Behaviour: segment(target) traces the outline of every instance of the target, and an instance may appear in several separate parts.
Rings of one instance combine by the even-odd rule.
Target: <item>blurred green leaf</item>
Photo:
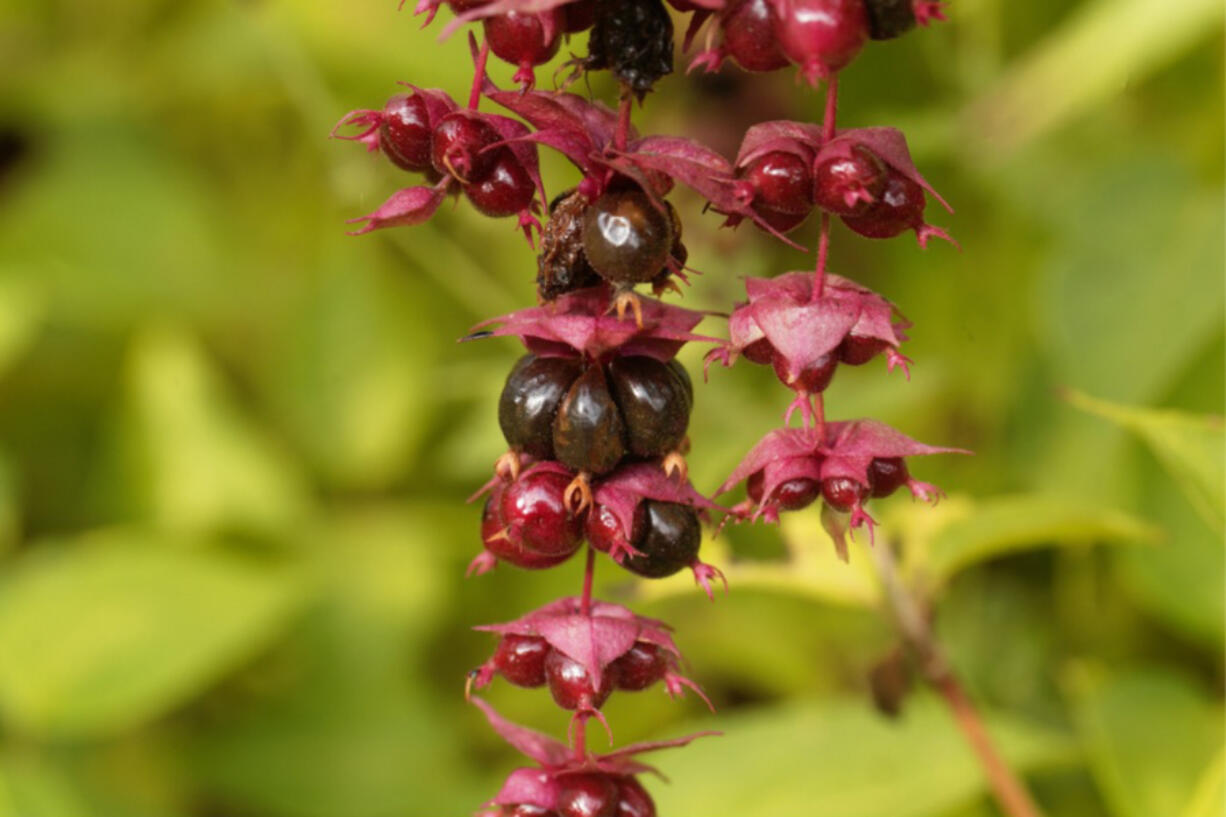
[[[1226,750],[1219,750],[1217,754],[1210,760],[1200,777],[1184,810],[1180,813],[1180,817],[1222,817],[1226,812]]]
[[[1219,753],[1223,738],[1223,711],[1220,704],[1210,699],[1196,684],[1180,674],[1160,669],[1138,670],[1104,680],[1092,678],[1086,669],[1074,672],[1069,681],[1075,701],[1075,717],[1096,779],[1115,817],[1154,817],[1158,815],[1178,815],[1187,804],[1208,761]]]
[[[1070,403],[1083,410],[1100,416],[1132,432],[1143,440],[1178,482],[1196,509],[1211,527],[1220,533],[1226,528],[1226,424],[1221,416],[1201,416],[1175,411],[1127,407],[1096,399],[1075,391],[1070,391],[1067,396]]]
[[[4,451],[0,451],[0,556],[16,544],[20,536],[21,520],[21,507],[18,494],[17,478],[10,460]]]
[[[38,757],[10,750],[0,753],[0,817],[93,817],[93,811],[73,784],[58,768]]]
[[[927,817],[969,802],[987,786],[981,767],[949,715],[936,699],[922,694],[908,701],[901,718],[893,722],[876,713],[866,699],[841,699],[780,706],[748,715],[719,717],[715,725],[726,733],[657,759],[662,771],[680,782],[676,785],[652,789],[661,814],[712,815],[736,814],[740,817],[775,817],[786,814],[849,817]],[[1010,718],[998,717],[988,719],[988,727],[1011,766],[1023,772],[1069,762],[1075,755],[1072,742],[1064,735]]]
[[[215,552],[168,547],[168,541],[152,535],[118,532],[85,537],[56,547],[40,547],[22,560],[0,585],[0,714],[11,727],[37,735],[73,737],[109,734],[140,725],[191,698],[265,644],[280,630],[297,604],[299,585],[284,574]]]
[[[41,325],[46,305],[32,281],[6,272],[0,273],[0,376],[4,375],[9,366],[23,353],[33,339]]]

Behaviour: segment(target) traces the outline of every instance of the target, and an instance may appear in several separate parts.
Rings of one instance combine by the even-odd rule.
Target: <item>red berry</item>
[[[721,22],[723,34],[723,49],[746,71],[766,72],[785,67],[789,62],[777,44],[773,29],[773,14],[769,0],[735,0],[724,12]]]
[[[588,513],[585,523],[585,534],[590,544],[597,550],[604,553],[609,553],[615,542],[629,543],[622,530],[619,520],[606,505],[597,505]]]
[[[518,686],[531,688],[540,687],[546,683],[545,660],[550,648],[545,639],[535,636],[524,636],[509,634],[503,636],[496,649],[493,658],[493,663],[498,672],[509,682]]]
[[[500,140],[498,133],[486,122],[466,111],[456,111],[445,116],[435,125],[432,136],[431,162],[439,173],[452,176],[463,182],[483,179],[491,172],[501,151],[484,150]]]
[[[567,475],[553,471],[534,471],[523,475],[508,486],[502,494],[500,506],[501,518],[510,527],[512,539],[518,537],[525,548],[547,556],[567,556],[577,550],[582,541],[582,521],[569,512],[563,497],[566,489],[571,480]]]
[[[617,780],[618,790],[618,805],[615,813],[616,817],[656,817],[656,811],[654,802],[643,786],[633,777],[626,776]]]
[[[848,334],[842,341],[838,350],[839,361],[851,365],[862,365],[870,361],[891,345],[878,338]]]
[[[546,62],[556,54],[559,48],[561,32],[559,22],[551,11],[544,14],[521,13],[512,11],[505,14],[485,18],[483,25],[485,35],[491,51],[502,60],[518,66],[530,79],[532,67]],[[556,18],[548,20],[551,31],[551,38],[546,41],[546,14]]]
[[[446,0],[448,6],[457,16],[466,12],[488,4],[492,0]]]
[[[812,478],[796,477],[779,484],[769,499],[770,503],[783,510],[800,510],[811,504],[821,492],[821,484]],[[747,489],[749,497],[755,504],[763,504],[764,472],[758,470],[747,479]]]
[[[560,7],[562,19],[561,24],[563,33],[568,34],[578,33],[591,28],[594,22],[598,0],[577,0]]]
[[[863,0],[776,0],[774,30],[782,51],[792,61],[800,66],[804,74],[811,82],[834,74],[852,61],[866,41],[868,34],[868,23]]]
[[[619,284],[643,283],[655,278],[666,265],[674,242],[673,219],[668,211],[659,207],[640,189],[636,187],[607,192],[588,207],[584,214],[583,227],[583,246],[586,257],[595,271],[608,281]]]
[[[814,197],[817,205],[828,212],[843,216],[858,216],[867,213],[884,192],[887,176],[886,168],[876,156],[863,146],[856,145],[849,156],[837,156],[819,162],[814,169]]]
[[[803,368],[794,380],[789,380],[787,361],[782,355],[776,354],[773,359],[774,370],[780,381],[797,391],[804,391],[810,394],[823,392],[829,385],[837,368],[838,358],[836,351],[832,351],[823,355]]]
[[[873,458],[868,470],[868,476],[872,497],[883,498],[891,495],[900,487],[906,483],[910,477],[905,461],[900,457],[892,458]]]
[[[394,95],[385,106],[379,132],[379,145],[392,162],[403,169],[413,172],[425,172],[431,170],[431,130],[428,110],[425,100],[416,93]]]
[[[653,500],[643,500],[636,511],[632,545],[644,555],[628,557],[623,563],[623,567],[638,575],[649,578],[662,578],[675,573],[696,561],[701,542],[701,528],[695,509],[684,504]]]
[[[487,550],[500,560],[525,569],[542,569],[552,567],[565,561],[574,552],[557,555],[546,555],[526,548],[514,542],[508,534],[499,509],[500,495],[496,494],[487,499],[484,509],[481,526],[481,533],[484,546]]]
[[[888,238],[896,236],[910,229],[919,229],[923,224],[922,214],[926,205],[923,189],[915,182],[903,175],[895,172],[889,172],[881,195],[873,206],[862,216],[843,217],[844,223],[855,232],[870,238]]]
[[[616,817],[619,788],[612,778],[606,775],[594,772],[569,774],[558,778],[559,786],[556,809],[560,817]]]
[[[831,477],[822,481],[821,490],[823,497],[828,505],[839,511],[847,512],[867,498],[869,494],[868,488],[852,479],[844,477]]]
[[[512,807],[503,807],[503,817],[558,817],[557,812],[537,806],[526,804],[520,804]]]
[[[609,670],[614,679],[614,683],[617,689],[629,691],[641,691],[661,680],[667,671],[668,665],[664,651],[657,645],[645,642],[636,642],[631,649],[618,658],[610,665]]]
[[[741,177],[753,185],[755,192],[754,203],[760,207],[789,215],[801,215],[809,213],[812,208],[813,182],[808,162],[793,153],[781,151],[773,151],[756,159],[741,171]]]
[[[808,212],[799,214],[785,213],[760,205],[755,202],[752,207],[759,217],[777,232],[784,234],[796,228],[806,220]]]
[[[464,190],[471,203],[483,214],[495,218],[513,215],[529,208],[535,194],[535,187],[532,179],[510,149],[501,148],[488,152],[494,156],[494,163],[488,173],[474,179],[470,177],[470,183],[464,186]]]
[[[775,350],[773,346],[767,338],[763,337],[751,343],[742,350],[741,354],[752,362],[761,365],[769,365],[773,363],[775,354]]]
[[[612,676],[607,672],[602,674],[600,688],[596,688],[588,671],[583,665],[557,650],[550,650],[545,660],[545,675],[552,697],[557,705],[565,710],[599,709],[607,699],[613,689]]]

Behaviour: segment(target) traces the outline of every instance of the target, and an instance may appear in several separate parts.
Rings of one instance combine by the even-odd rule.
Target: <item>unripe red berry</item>
[[[817,205],[827,212],[843,216],[858,216],[867,213],[884,192],[887,176],[886,168],[878,158],[865,147],[858,145],[853,147],[849,156],[837,156],[818,162],[814,170],[814,198]]]
[[[886,182],[881,195],[873,206],[863,215],[843,218],[844,223],[855,232],[870,238],[888,238],[896,236],[910,229],[919,229],[923,224],[922,214],[926,205],[924,192],[920,185],[903,175],[892,171],[887,174]]]
[[[656,810],[654,802],[642,785],[633,777],[628,776],[617,779],[618,793],[618,805],[614,817],[656,817]]]
[[[763,337],[751,343],[741,350],[741,354],[752,362],[761,365],[769,365],[773,364],[776,350],[767,338]]]
[[[900,487],[906,483],[910,476],[904,459],[900,457],[891,458],[874,458],[870,464],[868,471],[868,476],[872,497],[883,498],[891,495]]]
[[[774,30],[782,51],[792,61],[798,65],[810,82],[832,75],[852,61],[866,41],[868,34],[868,21],[862,0],[775,0]]]
[[[754,204],[762,208],[792,215],[806,214],[812,209],[813,181],[808,162],[793,153],[782,151],[773,151],[753,160],[739,175],[753,186],[755,193]]]
[[[616,542],[623,541],[628,544],[629,540],[625,538],[620,522],[614,513],[605,505],[595,505],[587,515],[585,522],[585,534],[589,543],[597,550],[608,554]]]
[[[783,510],[789,511],[802,509],[812,504],[821,493],[821,484],[816,480],[804,477],[796,477],[779,484],[769,499],[770,503]],[[750,499],[758,505],[763,504],[764,471],[757,471],[747,479],[747,492]]]
[[[612,677],[609,673],[602,674],[600,688],[596,687],[589,672],[583,665],[557,650],[551,650],[545,658],[545,668],[546,680],[555,703],[561,708],[572,711],[582,709],[599,709],[611,694],[613,688]],[[565,813],[560,807],[559,812]]]
[[[821,356],[807,365],[793,380],[789,380],[787,359],[777,353],[773,359],[774,370],[780,381],[797,391],[804,391],[810,394],[822,393],[829,385],[837,368],[838,358],[836,351],[832,351]]]
[[[761,219],[780,234],[786,234],[802,224],[808,216],[808,212],[802,213],[785,213],[754,203],[753,209]]]
[[[574,552],[558,555],[548,555],[525,548],[522,544],[514,542],[508,534],[499,508],[500,502],[494,500],[501,498],[496,495],[487,499],[484,509],[481,525],[481,533],[484,547],[499,560],[526,569],[542,569],[555,566],[565,561]]]
[[[879,338],[854,335],[849,335],[844,338],[839,347],[838,354],[840,362],[850,365],[862,365],[870,361],[888,348],[890,344]]]
[[[560,817],[616,817],[619,788],[612,778],[603,774],[594,772],[569,774],[559,778],[559,792],[557,800],[557,810]]]
[[[494,156],[494,163],[485,175],[470,179],[469,183],[464,185],[464,192],[472,204],[483,214],[494,218],[510,216],[528,209],[535,195],[535,186],[527,171],[509,148],[502,147],[489,152]]]
[[[503,807],[503,814],[507,817],[558,817],[557,812],[534,805],[524,804],[507,807]]]
[[[666,265],[674,242],[673,220],[668,212],[659,208],[640,188],[631,188],[607,192],[588,207],[584,214],[583,227],[583,250],[593,269],[608,281],[619,284],[643,283],[655,278]]]
[[[530,688],[540,687],[546,683],[545,660],[551,648],[544,639],[536,636],[523,636],[512,634],[502,636],[493,656],[493,663],[497,671],[509,682],[518,686]]]
[[[769,0],[735,0],[725,10],[721,19],[721,29],[723,33],[723,48],[732,59],[747,71],[764,72],[780,69],[788,64],[787,58],[779,48],[773,29],[773,13]]]
[[[518,537],[526,548],[547,556],[566,556],[577,550],[582,541],[582,521],[571,513],[563,499],[570,477],[555,471],[532,471],[521,476],[503,490],[500,506],[502,519],[511,529],[513,538]]]
[[[417,92],[394,95],[385,106],[379,132],[379,146],[392,162],[403,169],[413,172],[425,172],[431,170],[431,129],[428,109],[425,101]]]
[[[556,55],[559,47],[561,31],[557,18],[550,20],[552,30],[550,39],[546,39],[545,15],[511,11],[505,14],[485,18],[483,22],[484,32],[491,51],[502,60],[518,66],[530,79],[532,67],[546,62]],[[545,12],[552,17],[554,12]]]
[[[822,494],[827,504],[836,510],[846,512],[863,502],[869,495],[868,488],[852,479],[843,477],[833,477],[822,480]]]
[[[432,134],[431,163],[439,173],[450,175],[463,182],[485,178],[492,170],[501,151],[484,150],[499,141],[500,137],[491,125],[466,111],[457,111],[444,116],[435,126]]]
[[[613,676],[616,689],[628,691],[641,691],[661,680],[667,671],[668,664],[663,650],[656,645],[646,642],[636,642],[631,649],[615,660],[609,667],[609,672]]]

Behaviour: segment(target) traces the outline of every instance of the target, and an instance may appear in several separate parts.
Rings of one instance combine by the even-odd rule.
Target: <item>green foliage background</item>
[[[511,342],[453,343],[475,321],[532,302],[533,260],[507,222],[482,220],[461,204],[426,227],[348,239],[343,225],[407,182],[400,172],[326,135],[346,109],[379,105],[403,79],[464,95],[470,67],[462,37],[441,45],[390,0],[0,0],[0,594],[0,816],[23,817],[384,817],[470,813],[516,762],[462,699],[463,676],[492,646],[469,626],[508,618],[579,585],[578,563],[541,575],[507,569],[465,582],[462,568],[476,551],[477,510],[462,503],[500,451],[494,400],[517,350]],[[959,209],[928,214],[958,237],[963,251],[834,234],[833,268],[887,294],[914,320],[911,383],[876,366],[841,372],[827,398],[833,416],[877,416],[924,440],[973,448],[977,456],[917,462],[915,471],[951,493],[935,511],[894,499],[879,508],[911,581],[935,598],[938,630],[1009,757],[1025,771],[1049,814],[1094,817],[1218,817],[1223,799],[1223,18],[1218,0],[954,0],[949,24],[868,50],[844,76],[842,123],[902,126],[926,175]],[[862,543],[848,568],[835,563],[814,514],[797,514],[779,529],[737,530],[707,548],[730,572],[735,592],[711,605],[685,579],[642,588],[602,564],[599,592],[671,621],[728,734],[658,759],[674,784],[651,783],[663,816],[980,817],[994,814],[979,770],[938,702],[918,692],[894,722],[870,709],[864,676],[895,642]],[[673,76],[647,102],[643,129],[697,135],[730,151],[746,124],[770,117],[815,117],[817,98],[784,75],[745,77],[732,70],[719,81]],[[765,370],[717,370],[697,394],[691,464],[696,485],[709,491],[787,402]],[[686,304],[724,310],[740,294],[740,278],[812,263],[749,228],[731,234],[679,193],[697,277]],[[614,697],[606,709],[620,742],[711,725],[701,706],[651,693]],[[543,694],[493,686],[489,697],[510,716],[560,734],[566,721]],[[560,190],[574,175],[551,160],[546,182]]]

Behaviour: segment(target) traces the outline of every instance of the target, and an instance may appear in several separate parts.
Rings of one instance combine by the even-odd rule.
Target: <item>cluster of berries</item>
[[[612,693],[661,686],[671,695],[700,688],[679,673],[682,658],[667,625],[591,597],[598,552],[637,576],[662,579],[689,567],[709,597],[720,570],[699,560],[703,523],[717,511],[728,521],[770,521],[823,499],[823,525],[845,559],[847,530],[874,524],[863,503],[906,487],[919,499],[936,499],[938,489],[911,478],[906,457],[953,451],[924,445],[873,420],[826,422],[823,396],[840,364],[857,366],[883,356],[890,370],[911,362],[899,350],[909,323],[886,298],[826,270],[830,220],[835,215],[860,235],[886,239],[914,229],[921,246],[946,233],[923,220],[928,195],[947,205],[915,169],[902,134],[890,128],[836,129],[837,75],[870,39],[888,39],[941,16],[939,3],[922,0],[667,0],[676,12],[691,14],[683,45],[688,48],[709,21],[705,47],[692,64],[716,71],[727,58],[754,72],[797,65],[802,77],[828,86],[824,122],[767,121],[748,129],[734,161],[690,138],[638,134],[631,123],[632,106],[672,69],[673,22],[662,0],[445,0],[456,16],[445,31],[480,20],[485,40],[468,35],[475,68],[468,104],[463,109],[444,91],[411,87],[378,110],[353,111],[335,130],[429,183],[400,190],[362,221],[359,233],[429,220],[447,195],[462,192],[482,214],[514,217],[535,250],[538,304],[481,323],[466,339],[514,335],[526,348],[501,390],[497,418],[508,446],[482,490],[481,547],[469,574],[485,573],[501,563],[534,570],[558,566],[588,544],[582,595],[558,600],[508,623],[478,627],[500,638],[492,656],[469,675],[468,692],[498,734],[537,764],[514,771],[481,817],[655,817],[655,805],[637,777],[650,770],[635,754],[688,743],[695,736],[596,754],[586,747],[586,727]],[[746,220],[781,239],[818,209],[822,222],[815,270],[746,281],[747,300],[731,310],[727,341],[694,333],[704,315],[657,299],[688,281],[681,218],[666,198],[677,183],[690,187],[732,227]],[[781,428],[766,434],[716,493],[716,497],[746,483],[747,499],[727,509],[693,489],[685,463],[694,386],[675,355],[689,341],[714,344],[705,362],[732,366],[741,356],[772,369],[795,395]],[[572,712],[568,744],[506,721],[473,693],[498,676],[519,687],[547,687],[559,708]],[[571,60],[575,73],[608,69],[623,89],[617,110],[564,90],[536,91],[534,69],[557,55],[563,37],[590,28],[588,56]],[[582,177],[550,202],[540,178],[537,151],[541,145],[565,155]],[[515,65],[517,90],[500,90],[485,73],[490,54]],[[444,0],[421,0],[416,10],[431,20]],[[486,98],[518,118],[478,111]],[[788,426],[797,410],[803,427]],[[653,298],[634,291],[649,284]]]

